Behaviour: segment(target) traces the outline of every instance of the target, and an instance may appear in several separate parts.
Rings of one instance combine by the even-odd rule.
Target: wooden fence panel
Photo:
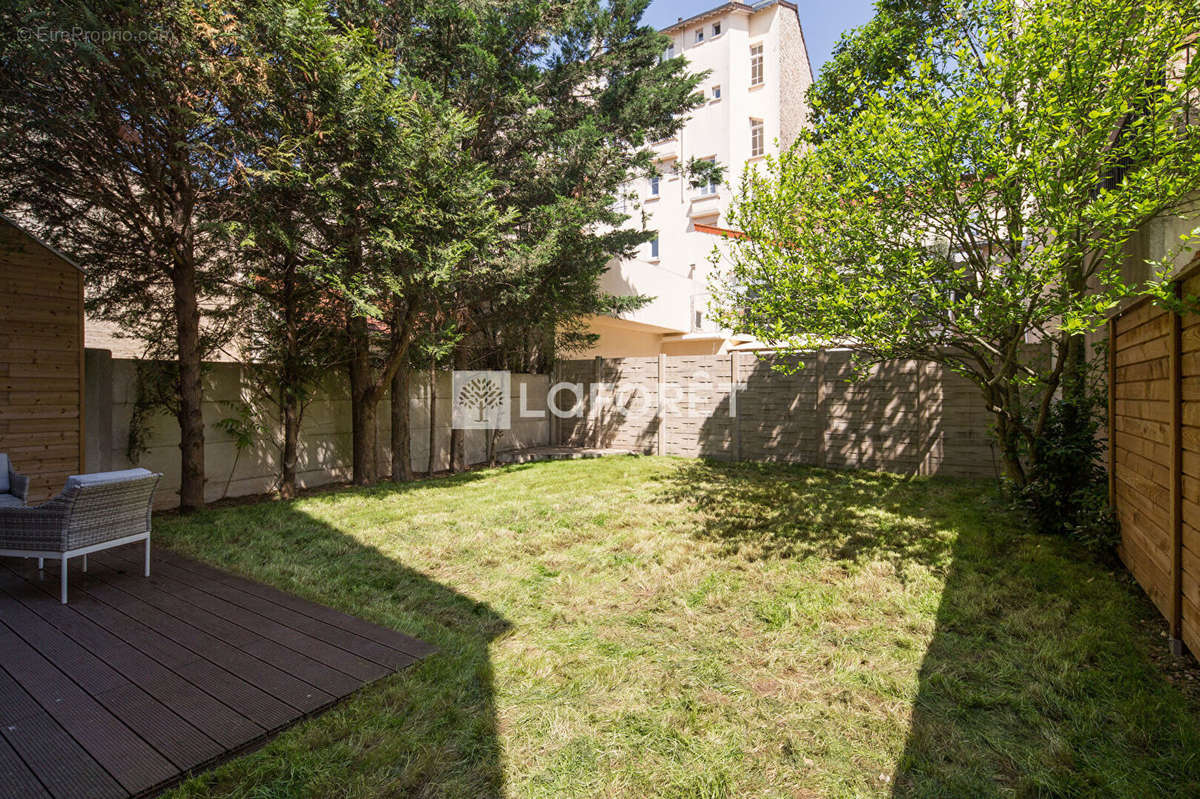
[[[1179,356],[1175,377],[1179,380],[1176,395],[1179,404],[1178,417],[1178,524],[1180,583],[1180,613],[1179,636],[1193,653],[1200,653],[1200,315],[1188,314],[1177,320]],[[1181,281],[1181,292],[1188,297],[1200,294],[1200,274]]]
[[[1183,646],[1200,653],[1200,316],[1171,313],[1145,300],[1121,311],[1109,321],[1109,387],[1110,499],[1120,526],[1120,557],[1168,622],[1172,648],[1181,653]],[[1193,296],[1200,294],[1200,274],[1187,274],[1176,281],[1177,292]]]
[[[1171,355],[1171,314],[1147,302],[1113,320],[1112,354],[1116,374],[1112,390],[1112,462],[1114,471],[1113,502],[1121,530],[1118,554],[1161,612],[1169,618],[1174,614],[1171,503],[1172,460]]]

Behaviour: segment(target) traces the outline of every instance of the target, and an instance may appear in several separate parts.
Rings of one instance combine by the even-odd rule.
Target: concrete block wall
[[[734,460],[781,461],[840,468],[861,468],[902,473],[986,477],[996,475],[996,459],[990,433],[991,418],[977,389],[969,381],[934,364],[915,361],[897,361],[879,365],[865,375],[855,375],[848,350],[825,350],[794,357],[783,371],[780,356],[752,353],[646,358],[572,360],[560,363],[555,380],[579,385],[584,401],[579,417],[556,420],[555,441],[563,445],[628,448],[640,452]],[[556,404],[564,410],[571,402],[564,398]]]
[[[273,491],[277,480],[282,434],[274,406],[255,395],[245,367],[234,363],[214,363],[206,365],[204,410],[207,501]],[[129,429],[137,393],[137,360],[113,358],[108,350],[86,350],[86,470],[90,472],[127,468],[135,465],[127,456]],[[301,487],[314,487],[351,479],[351,413],[348,383],[341,373],[329,375],[305,410],[300,437],[297,478]],[[544,375],[512,375],[513,425],[499,440],[497,451],[547,445],[550,426],[545,414],[548,377]],[[169,413],[159,412],[148,421],[147,451],[138,457],[136,465],[164,473],[156,501],[159,507],[177,505],[180,470],[178,423]],[[425,472],[429,456],[430,386],[426,373],[414,373],[410,394],[411,455],[414,471]],[[434,464],[437,470],[447,469],[451,418],[451,374],[438,373]],[[236,416],[242,406],[249,406],[256,431],[253,445],[239,454],[232,436],[216,426],[220,420]],[[390,402],[386,399],[379,404],[376,433],[380,475],[390,474]],[[469,430],[465,432],[465,453],[469,465],[486,461],[487,431]],[[518,418],[521,387],[525,386],[525,407],[541,418]]]

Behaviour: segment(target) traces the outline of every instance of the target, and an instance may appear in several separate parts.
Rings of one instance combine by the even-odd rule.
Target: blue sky
[[[865,23],[872,16],[873,0],[796,0],[814,75],[828,58],[834,45],[842,33]],[[723,0],[653,0],[644,17],[645,22],[657,28],[662,28],[676,21],[678,17],[686,18],[721,5]]]

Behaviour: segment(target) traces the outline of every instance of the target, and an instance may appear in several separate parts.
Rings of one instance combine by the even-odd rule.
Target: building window
[[[759,44],[751,47],[750,52],[750,72],[751,76],[750,85],[755,86],[763,84],[764,80],[764,70],[763,45]]]
[[[712,32],[714,37],[719,36],[721,32],[721,22],[718,21],[713,24],[712,28]]]
[[[664,60],[668,60],[675,57],[675,47],[673,41],[666,49],[664,56]]]
[[[717,194],[719,184],[715,177],[699,187],[699,192],[701,196],[707,196]],[[703,159],[712,162],[715,159]]]
[[[751,157],[761,156],[765,152],[764,129],[764,123],[762,119],[750,119],[750,143]]]
[[[655,260],[659,259],[659,239],[657,235],[649,242],[650,248],[650,259]]]
[[[721,98],[721,85],[714,85],[711,90],[712,94],[712,99],[716,100]]]
[[[698,43],[704,41],[704,32],[703,28],[701,28],[696,30],[695,35],[695,41]]]
[[[650,178],[650,195],[656,197],[660,195],[660,176],[657,175]]]

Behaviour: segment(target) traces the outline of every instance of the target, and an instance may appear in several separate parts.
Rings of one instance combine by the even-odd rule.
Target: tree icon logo
[[[476,422],[486,422],[486,412],[490,409],[499,407],[503,395],[496,383],[485,377],[476,377],[463,386],[459,392],[457,399],[458,404],[469,409],[477,410]]]
[[[453,426],[457,429],[508,429],[510,425],[510,374],[503,371],[454,371],[453,376]]]

